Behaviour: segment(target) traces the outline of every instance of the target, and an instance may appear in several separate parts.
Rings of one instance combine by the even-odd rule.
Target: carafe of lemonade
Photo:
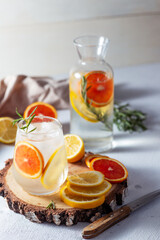
[[[102,36],[82,36],[84,37],[79,37],[74,40],[74,44],[76,48],[79,58],[78,63],[71,69],[69,82],[70,88],[71,119],[71,133],[74,133],[80,135],[84,141],[86,149],[90,151],[97,152],[101,152],[109,150],[112,146],[113,134],[113,110],[114,92],[113,71],[111,67],[105,60],[106,53],[108,45],[108,39]]]
[[[59,187],[63,184],[67,177],[68,169],[62,129],[60,122],[56,119],[50,117],[42,116],[36,116],[32,121],[28,129],[26,128],[27,120],[21,121],[18,124],[14,154],[13,164],[12,168],[14,176],[17,182],[21,185],[24,190],[31,194],[36,195],[46,195],[58,191]]]

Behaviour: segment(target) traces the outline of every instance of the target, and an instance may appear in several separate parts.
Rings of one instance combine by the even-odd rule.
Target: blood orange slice
[[[33,179],[40,177],[40,176],[42,173],[44,165],[44,161],[43,157],[41,153],[36,147],[29,143],[24,141],[21,141],[16,144],[14,152],[14,165],[16,169],[19,173],[25,177]]]
[[[51,105],[43,102],[35,102],[31,104],[25,109],[24,114],[24,118],[30,117],[29,116],[33,111],[36,107],[37,107],[37,108],[34,113],[37,116],[47,116],[55,118],[57,118],[57,112],[55,108]]]
[[[88,89],[87,92],[87,97],[91,104],[92,105],[97,107],[101,107],[107,104],[112,97],[113,95],[113,78],[109,78],[105,72],[101,71],[94,71],[87,73],[85,76],[87,83],[86,89]]]
[[[116,183],[124,181],[128,176],[128,172],[125,166],[120,162],[117,160],[109,158],[111,159],[108,159],[103,157],[99,157],[94,159],[93,159],[90,164],[90,170],[94,170],[99,171],[104,174],[106,180],[107,180],[112,183]]]
[[[101,157],[109,159],[109,157],[108,156],[104,156],[97,154],[91,154],[85,158],[85,162],[88,167],[90,168],[90,164],[92,160],[98,157]]]

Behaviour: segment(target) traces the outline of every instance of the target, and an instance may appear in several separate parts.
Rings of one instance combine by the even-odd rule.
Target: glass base
[[[112,147],[113,137],[113,133],[112,129],[110,130],[106,129],[103,123],[98,121],[99,122],[92,122],[88,121],[81,117],[75,112],[73,108],[71,108],[71,120],[70,131],[72,134],[76,134],[80,136],[83,140],[85,145],[85,148],[86,152],[90,151],[94,153],[97,153],[106,152],[113,148]],[[110,122],[108,118],[108,123],[112,124],[112,116],[110,120]]]
[[[113,136],[111,136],[107,138],[102,138],[88,139],[84,139],[85,148],[86,152],[90,152],[97,153],[107,152],[112,149],[113,145]]]
[[[50,195],[55,194],[59,191],[61,186],[63,185],[66,180],[68,173],[68,165],[65,169],[59,180],[59,184],[57,184],[57,187],[50,189],[45,189],[42,185],[40,179],[41,178],[35,179],[33,179],[25,178],[18,173],[15,168],[13,164],[12,165],[12,173],[14,177],[15,180],[20,187],[26,192],[31,195],[38,196],[46,196]]]

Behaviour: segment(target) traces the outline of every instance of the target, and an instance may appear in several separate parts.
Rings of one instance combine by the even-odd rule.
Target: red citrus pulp
[[[101,71],[94,71],[87,73],[85,76],[87,83],[86,89],[88,89],[87,92],[87,97],[93,106],[100,107],[106,105],[113,95],[113,78],[109,78],[105,72]]]
[[[34,179],[40,177],[40,176],[42,173],[44,165],[44,161],[43,157],[41,153],[36,147],[29,143],[24,141],[20,142],[18,142],[15,147],[14,154],[14,165],[16,169],[19,173],[25,177]]]
[[[106,180],[107,180],[112,183],[116,183],[124,181],[128,176],[128,172],[126,168],[122,163],[117,160],[109,158],[98,157],[98,158],[93,159],[90,164],[90,170],[94,170],[99,171],[104,174]]]
[[[30,117],[29,116],[33,111],[36,107],[37,107],[37,108],[34,113],[37,116],[46,116],[50,117],[57,118],[57,112],[55,108],[51,105],[43,102],[35,102],[31,104],[25,109],[24,114],[24,118]]]
[[[92,160],[98,157],[102,157],[102,155],[96,154],[91,154],[86,157],[85,158],[85,162],[88,168],[89,167],[90,169],[90,164]]]

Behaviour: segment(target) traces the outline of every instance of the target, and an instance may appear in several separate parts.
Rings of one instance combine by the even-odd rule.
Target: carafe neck
[[[104,37],[90,36],[86,36],[77,38],[74,40],[74,44],[76,48],[80,61],[84,62],[89,61],[101,61],[105,59],[106,53],[108,48],[108,44],[109,40],[108,39]]]

